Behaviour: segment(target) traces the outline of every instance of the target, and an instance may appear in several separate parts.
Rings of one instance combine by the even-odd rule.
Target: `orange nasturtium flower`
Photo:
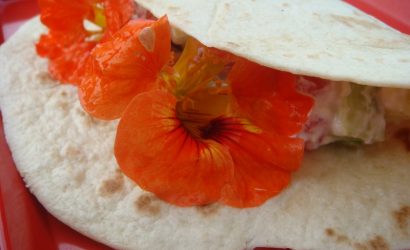
[[[87,73],[80,87],[80,97],[84,107],[94,116],[107,119],[121,117],[115,143],[115,156],[122,171],[142,188],[155,194],[162,199],[178,206],[202,205],[217,202],[236,207],[250,207],[259,205],[278,193],[289,184],[292,172],[300,166],[303,154],[304,141],[293,136],[301,129],[313,104],[312,99],[297,92],[295,88],[296,76],[267,68],[212,48],[208,48],[192,38],[188,39],[183,52],[174,66],[170,64],[170,30],[168,20],[164,17],[156,21],[133,20],[110,39],[96,47],[87,63]]]
[[[79,84],[83,71],[84,64],[90,52],[100,40],[107,39],[131,19],[135,12],[135,4],[133,0],[38,0],[40,8],[42,23],[49,28],[48,34],[42,35],[36,46],[37,52],[40,56],[45,57],[49,59],[49,73],[56,79],[65,83]]]

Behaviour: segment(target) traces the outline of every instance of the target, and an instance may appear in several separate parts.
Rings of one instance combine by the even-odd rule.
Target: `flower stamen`
[[[186,96],[192,95],[196,92],[200,92],[208,88],[209,83],[213,81],[218,81],[218,74],[223,71],[227,62],[222,58],[215,55],[213,49],[206,47],[196,40],[190,37],[187,42],[182,53],[174,67],[162,72],[161,76],[165,83],[165,87],[179,99],[182,99]]]

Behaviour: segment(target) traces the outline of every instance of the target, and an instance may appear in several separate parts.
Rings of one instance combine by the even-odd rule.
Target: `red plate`
[[[40,249],[44,250],[51,249],[68,249],[72,250],[81,249],[97,249],[108,250],[109,248],[82,235],[60,222],[47,212],[30,193],[25,187],[23,182],[16,169],[9,149],[5,140],[1,115],[0,116],[0,235],[0,249],[8,250],[21,249],[31,250]],[[398,0],[345,0],[349,3],[371,14],[385,22],[391,26],[403,32],[410,34],[410,1]],[[0,23],[1,27],[0,36],[0,44],[10,36],[24,21],[38,13],[38,8],[36,2],[32,0],[0,0]],[[256,248],[260,250],[269,248]]]

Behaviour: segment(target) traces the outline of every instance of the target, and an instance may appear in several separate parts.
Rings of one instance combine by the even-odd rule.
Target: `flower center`
[[[206,139],[212,139],[217,140],[220,135],[225,128],[224,125],[224,119],[222,118],[216,118],[208,122],[208,124],[201,129],[202,135],[201,133],[201,138]]]
[[[166,88],[175,95],[178,101],[176,107],[177,118],[180,120],[184,128],[194,137],[200,139],[207,139],[211,138],[218,133],[218,121],[224,116],[231,113],[231,91],[229,83],[225,81],[224,72],[227,68],[228,60],[218,51],[214,49],[206,47],[194,39],[190,38],[187,42],[183,52],[175,65],[161,73],[161,77]]]
[[[178,102],[176,106],[176,113],[178,119],[189,134],[198,139],[211,139],[216,137],[222,129],[219,123],[226,115],[230,113],[230,100],[231,96],[227,94],[210,94],[204,91],[205,92],[199,93],[195,96],[190,97]]]

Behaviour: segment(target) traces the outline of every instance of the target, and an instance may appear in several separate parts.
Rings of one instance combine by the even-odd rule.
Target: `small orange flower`
[[[303,140],[293,137],[302,127],[313,104],[312,99],[295,92],[295,79],[292,75],[264,67],[242,59],[235,59],[235,63],[226,80],[227,66],[233,57],[215,49],[208,48],[193,39],[189,39],[176,65],[164,69],[156,81],[158,88],[136,95],[123,113],[118,127],[115,145],[115,155],[122,171],[144,189],[152,192],[162,199],[179,206],[201,205],[219,201],[230,206],[239,207],[250,207],[259,205],[278,193],[289,184],[292,172],[299,168],[303,154]]]
[[[171,57],[170,28],[167,18],[164,17],[156,21],[150,20],[132,20],[119,31],[110,38],[96,46],[92,52],[85,66],[85,73],[82,81],[79,87],[79,92],[80,100],[85,110],[94,116],[103,119],[112,119],[119,118],[126,107],[135,95],[148,90],[153,87],[160,71],[167,63]]]
[[[49,58],[49,73],[56,79],[62,82],[69,83],[78,84],[83,73],[83,66],[90,52],[94,47],[98,41],[106,39],[111,36],[128,21],[129,21],[134,13],[135,6],[133,0],[38,0],[41,12],[41,22],[49,28],[49,33],[41,36],[39,41],[36,46],[37,52],[40,56]],[[88,23],[92,28],[84,27]]]

